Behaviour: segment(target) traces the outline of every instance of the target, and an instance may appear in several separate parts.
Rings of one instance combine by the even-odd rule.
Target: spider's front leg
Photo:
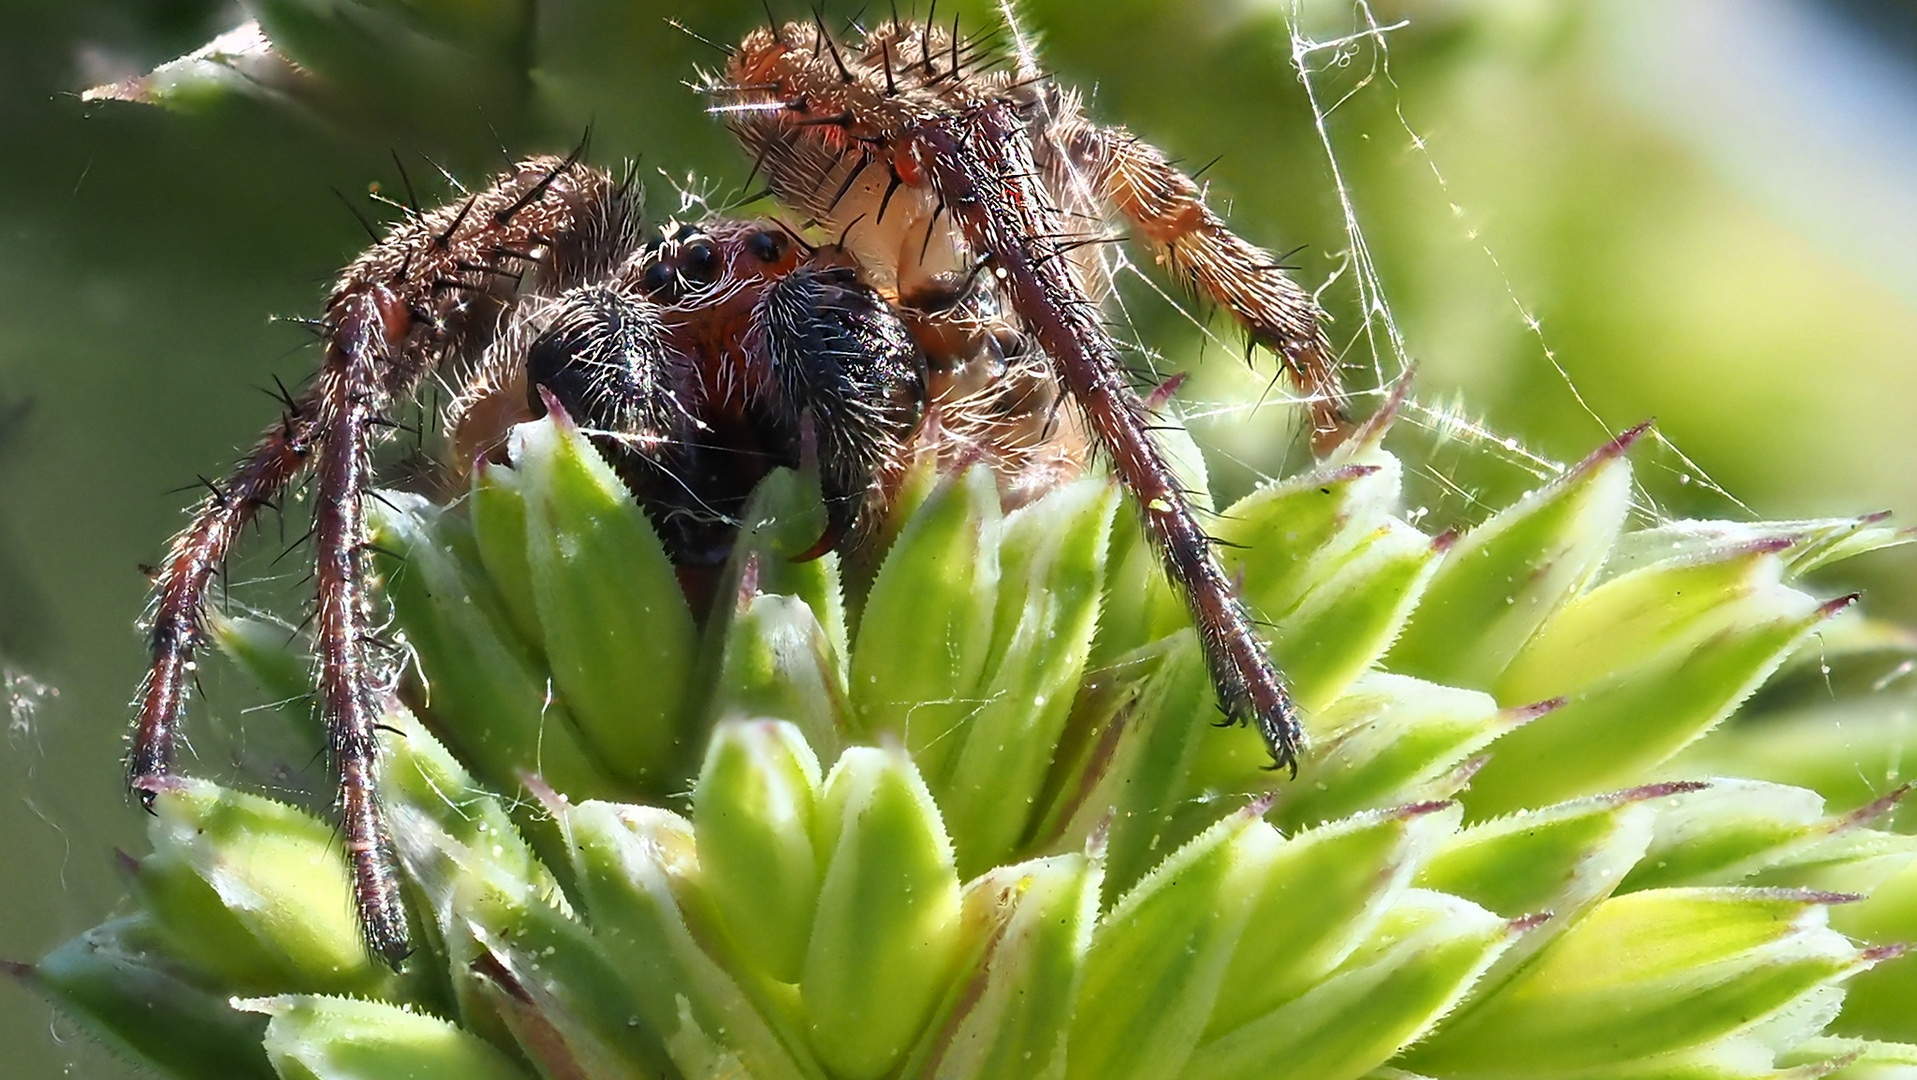
[[[632,247],[636,209],[630,188],[569,158],[532,158],[461,201],[407,216],[349,266],[333,290],[321,328],[326,351],[314,385],[265,436],[222,488],[216,486],[175,541],[158,575],[150,625],[151,665],[142,691],[128,764],[130,786],[150,810],[169,770],[200,641],[207,590],[243,527],[308,467],[315,471],[316,637],[318,700],[338,776],[343,832],[359,914],[368,945],[396,966],[410,950],[391,847],[374,790],[377,721],[389,686],[369,651],[373,647],[364,502],[372,483],[371,450],[390,423],[381,411],[414,393],[420,381],[444,361],[474,358],[492,339],[502,314],[527,293],[555,291],[620,262]]]
[[[1144,406],[1127,382],[1122,362],[1093,302],[1069,263],[1064,216],[1042,184],[1026,125],[1007,102],[992,102],[918,124],[907,142],[973,247],[990,258],[1012,305],[1053,360],[1060,380],[1074,397],[1115,472],[1137,500],[1145,532],[1157,545],[1170,578],[1181,587],[1200,639],[1219,703],[1228,720],[1256,725],[1278,767],[1296,768],[1304,736],[1295,704],[1215,554],[1150,427]]]
[[[879,495],[881,472],[920,421],[926,404],[925,358],[897,311],[846,266],[810,265],[797,268],[769,288],[756,313],[754,332],[760,338],[774,378],[769,400],[761,403],[762,423],[772,430],[775,442],[794,449],[799,445],[801,417],[811,414],[828,527],[813,548],[797,558],[814,558],[865,531]]]
[[[1200,295],[1225,307],[1245,328],[1251,342],[1273,350],[1306,396],[1312,417],[1312,448],[1321,456],[1338,446],[1354,430],[1336,361],[1321,326],[1317,304],[1283,269],[1273,256],[1233,233],[1207,205],[1199,185],[1155,148],[1125,130],[1101,127],[1079,116],[1075,103],[1068,100],[1038,146],[1052,189],[1116,210],[1140,237],[1151,244],[1171,272]]]

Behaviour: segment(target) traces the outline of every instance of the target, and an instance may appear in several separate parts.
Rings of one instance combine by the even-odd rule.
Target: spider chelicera
[[[646,243],[633,187],[572,157],[530,159],[448,206],[410,212],[342,272],[318,327],[325,352],[317,376],[195,513],[158,570],[150,619],[151,669],[141,691],[129,768],[131,785],[149,807],[171,765],[210,582],[244,525],[304,473],[313,473],[318,699],[339,781],[343,831],[367,942],[395,965],[410,949],[391,845],[373,789],[377,722],[391,678],[374,645],[364,509],[373,481],[371,451],[393,425],[384,415],[436,373],[465,387],[446,417],[456,454],[485,453],[512,423],[559,408],[586,428],[658,527],[671,557],[684,567],[723,560],[748,491],[771,468],[816,453],[829,524],[814,553],[861,543],[909,452],[931,439],[995,466],[1008,502],[1040,494],[1099,454],[1126,489],[1194,619],[1224,717],[1259,729],[1277,765],[1294,768],[1302,737],[1293,702],[1165,459],[1097,307],[1111,285],[1092,249],[1105,219],[1117,216],[1178,280],[1228,311],[1284,364],[1309,401],[1314,447],[1331,448],[1350,430],[1335,369],[1311,300],[1268,255],[1227,230],[1192,179],[1131,134],[1088,122],[1075,95],[954,31],[893,20],[840,43],[818,22],[755,30],[704,87],[780,200],[837,242],[816,244],[772,220],[671,223]]]

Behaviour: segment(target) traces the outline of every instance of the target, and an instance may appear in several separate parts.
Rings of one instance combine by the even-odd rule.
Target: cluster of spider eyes
[[[697,225],[684,224],[669,237],[657,240],[648,246],[647,255],[651,263],[642,276],[641,285],[648,297],[668,303],[713,284],[720,272],[723,261],[712,238]],[[788,251],[789,239],[776,230],[758,230],[744,240],[745,251],[760,262],[769,265],[782,259]]]

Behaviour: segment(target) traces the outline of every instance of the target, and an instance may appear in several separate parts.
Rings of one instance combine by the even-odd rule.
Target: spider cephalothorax
[[[951,32],[894,20],[842,44],[814,24],[756,30],[707,87],[779,197],[831,243],[772,220],[671,222],[646,241],[632,188],[572,158],[535,158],[444,207],[412,211],[341,275],[319,327],[325,354],[317,376],[224,484],[213,488],[159,570],[151,619],[152,668],[142,692],[129,767],[133,786],[148,803],[168,771],[199,636],[205,591],[240,528],[306,470],[314,474],[317,690],[341,784],[341,815],[367,940],[396,964],[409,948],[388,836],[371,788],[377,719],[393,670],[371,630],[363,507],[372,483],[370,451],[391,423],[384,415],[435,373],[464,387],[445,417],[456,462],[492,452],[512,422],[560,409],[587,430],[655,523],[674,561],[691,570],[724,560],[748,492],[771,468],[816,456],[828,525],[812,553],[863,544],[909,457],[991,463],[1008,502],[1022,502],[1081,470],[1095,450],[1134,497],[1144,527],[1188,602],[1226,721],[1255,724],[1279,766],[1295,765],[1301,734],[1289,697],[1150,431],[1148,415],[1096,310],[1109,287],[1088,224],[1116,214],[1188,285],[1234,314],[1308,392],[1315,446],[1333,446],[1348,428],[1336,376],[1310,300],[1267,255],[1226,230],[1190,179],[1135,137],[1084,120],[1076,99],[1017,64],[1008,71]]]

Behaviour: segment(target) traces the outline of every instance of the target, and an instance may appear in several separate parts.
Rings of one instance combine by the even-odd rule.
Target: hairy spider
[[[773,465],[798,463],[803,442],[816,453],[829,524],[813,553],[860,543],[908,453],[926,445],[995,466],[1008,501],[1022,501],[1076,472],[1095,449],[1126,488],[1192,613],[1226,722],[1255,724],[1278,766],[1294,768],[1301,737],[1293,703],[1155,440],[1097,304],[1111,286],[1092,251],[1096,226],[1115,211],[1175,275],[1238,318],[1254,343],[1272,348],[1310,399],[1314,446],[1333,446],[1348,429],[1335,369],[1310,299],[1267,254],[1227,231],[1192,180],[1131,134],[1087,122],[1076,97],[956,32],[893,20],[841,44],[817,21],[752,32],[706,87],[778,197],[838,242],[816,245],[771,220],[671,223],[646,244],[633,188],[571,157],[529,159],[463,199],[427,212],[415,207],[341,274],[318,327],[325,352],[316,377],[229,476],[202,501],[158,572],[150,618],[151,669],[141,691],[129,767],[131,785],[149,808],[173,757],[209,583],[243,526],[308,469],[313,473],[318,699],[340,785],[339,811],[368,944],[396,965],[409,949],[390,842],[373,789],[377,720],[392,677],[373,634],[364,509],[372,483],[371,450],[393,424],[384,414],[437,372],[465,386],[446,419],[458,460],[490,451],[510,423],[560,408],[583,425],[656,523],[674,561],[691,568],[724,559],[746,494]]]

